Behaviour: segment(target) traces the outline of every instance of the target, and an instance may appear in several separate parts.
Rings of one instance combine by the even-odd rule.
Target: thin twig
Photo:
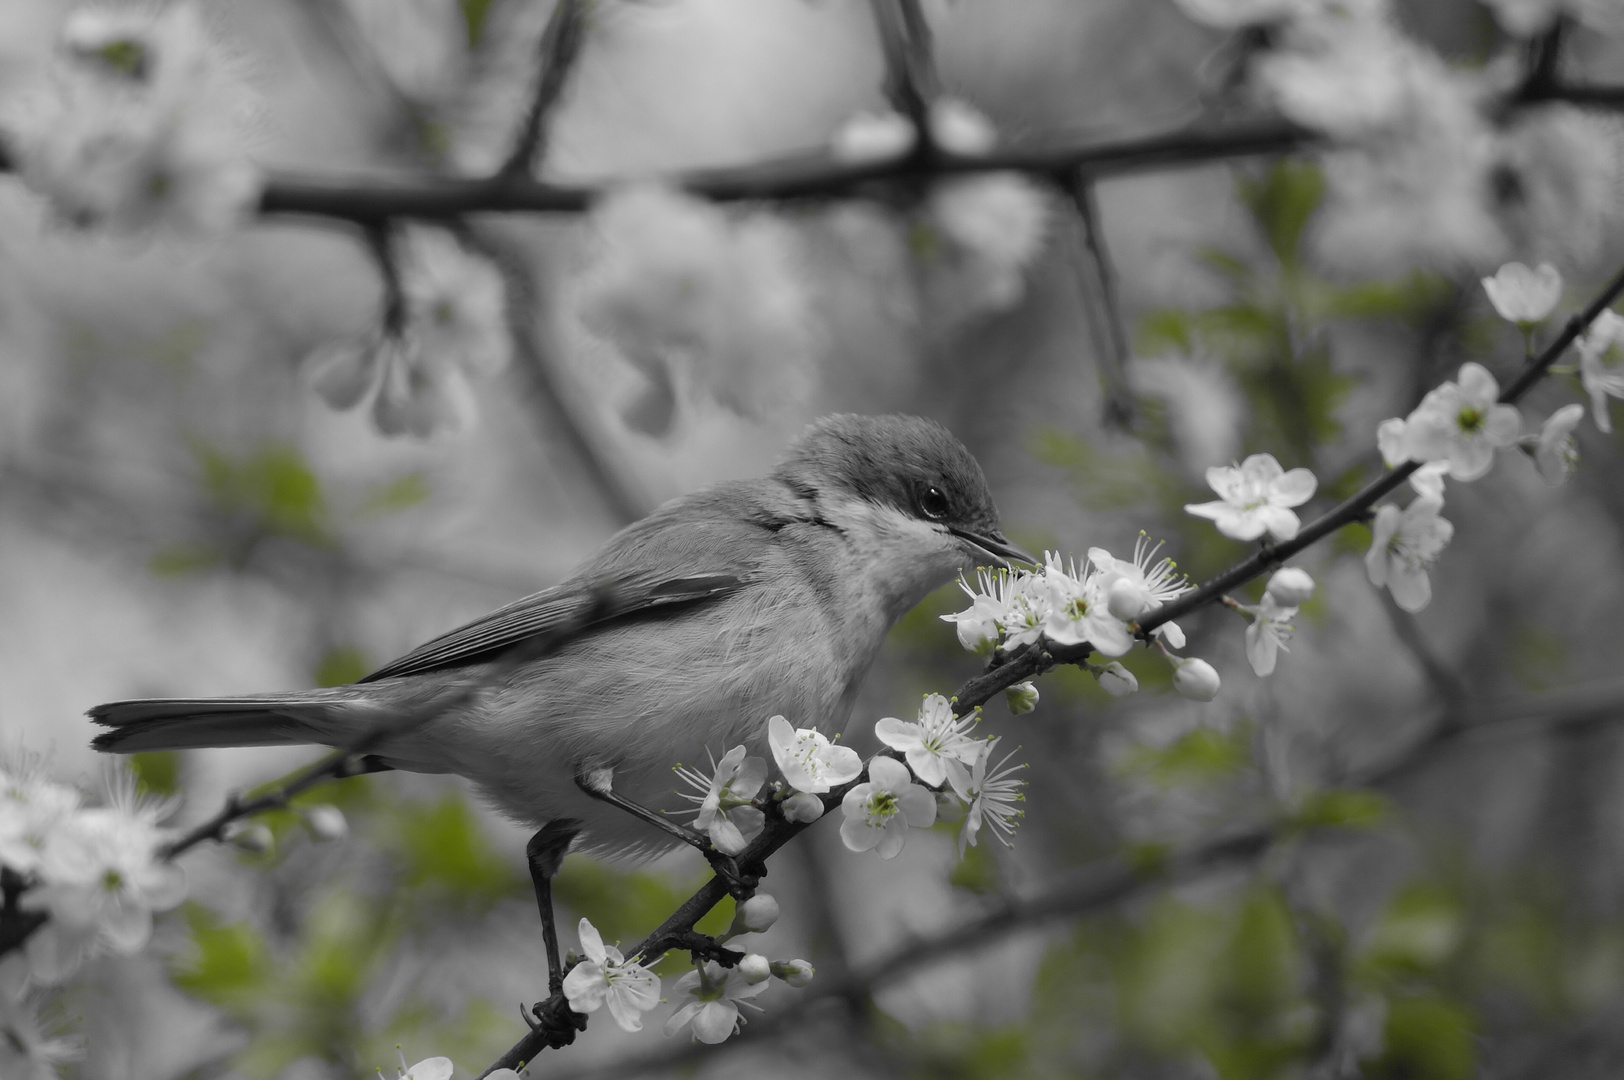
[[[549,121],[567,83],[569,74],[579,54],[584,36],[583,0],[557,0],[539,42],[539,69],[535,93],[529,104],[510,154],[498,171],[501,176],[525,176],[546,153]]]
[[[913,152],[920,161],[932,157],[934,146],[929,120],[930,105],[940,92],[939,78],[934,63],[933,37],[918,0],[871,0],[871,7],[880,39],[886,70],[884,90],[893,107],[912,121],[918,135]]]
[[[1120,430],[1130,429],[1133,419],[1135,403],[1127,382],[1130,349],[1123,321],[1115,271],[1106,245],[1093,177],[1079,169],[1070,183],[1071,202],[1077,213],[1081,234],[1081,244],[1077,253],[1077,272],[1086,308],[1085,315],[1095,342],[1099,368],[1105,396],[1103,418],[1106,425]]]

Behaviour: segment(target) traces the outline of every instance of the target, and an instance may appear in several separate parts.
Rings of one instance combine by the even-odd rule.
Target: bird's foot
[[[741,903],[754,894],[759,885],[761,876],[765,875],[765,868],[758,863],[750,866],[748,870],[740,866],[736,859],[707,845],[702,851],[716,876],[721,879],[734,899]]]
[[[540,1033],[549,1048],[558,1049],[573,1043],[576,1033],[587,1029],[588,1015],[573,1011],[561,991],[555,991],[545,1000],[527,1008],[521,1006],[521,1016],[532,1031]]]

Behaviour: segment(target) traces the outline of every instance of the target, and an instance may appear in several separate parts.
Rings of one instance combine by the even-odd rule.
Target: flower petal
[[[1312,497],[1317,488],[1317,479],[1312,471],[1306,468],[1300,467],[1286,472],[1269,486],[1270,502],[1277,506],[1295,507],[1302,504]]]
[[[919,724],[903,721],[897,718],[886,717],[879,720],[875,726],[875,735],[883,743],[895,749],[906,751],[922,747],[922,729]]]

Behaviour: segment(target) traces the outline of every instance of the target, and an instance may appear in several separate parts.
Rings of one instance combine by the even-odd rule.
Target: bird
[[[721,482],[674,499],[617,533],[564,581],[434,638],[350,685],[225,698],[127,700],[98,705],[87,714],[105,728],[92,746],[113,753],[293,744],[365,749],[374,768],[461,774],[509,818],[534,827],[569,822],[568,840],[583,851],[634,859],[660,853],[677,842],[670,833],[603,801],[594,785],[658,814],[684,808],[674,791],[673,766],[720,756],[740,742],[763,752],[771,716],[832,735],[844,729],[862,681],[896,621],[966,567],[1034,560],[1004,535],[982,468],[944,425],[915,416],[837,414],[812,422],[765,477]]]

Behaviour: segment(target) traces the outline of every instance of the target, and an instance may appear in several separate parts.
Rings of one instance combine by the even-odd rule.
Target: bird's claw
[[[547,999],[527,1008],[521,1008],[521,1016],[532,1031],[540,1033],[549,1048],[558,1049],[573,1043],[576,1033],[586,1029],[588,1019],[586,1014],[576,1012],[569,1007],[567,999],[562,993],[555,993]]]
[[[713,871],[726,884],[729,894],[737,901],[741,902],[753,895],[759,885],[761,874],[746,872],[733,857],[711,848],[702,850]]]

